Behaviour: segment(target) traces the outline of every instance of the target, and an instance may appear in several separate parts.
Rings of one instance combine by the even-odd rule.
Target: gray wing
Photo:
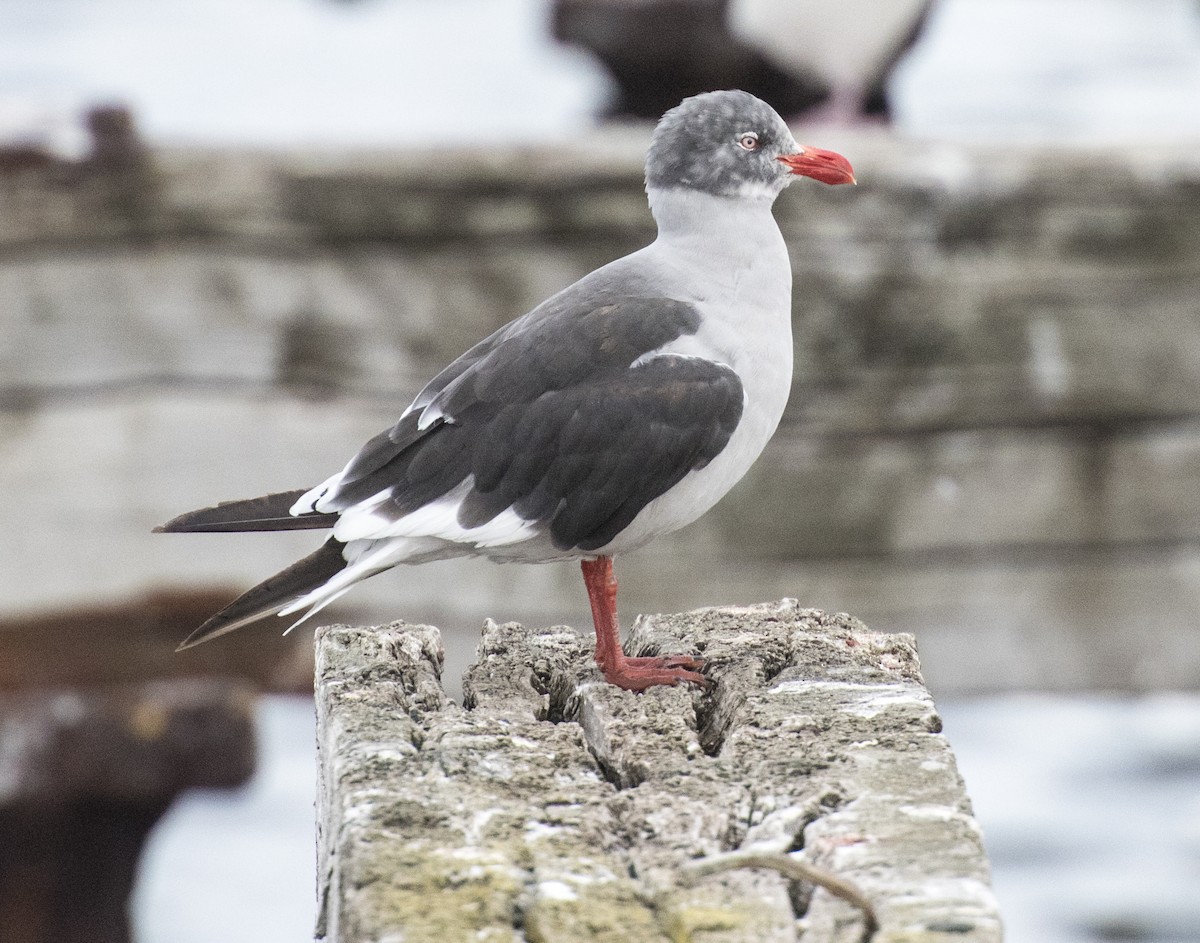
[[[386,491],[388,497],[375,513],[397,519],[441,497],[471,477],[474,484],[457,512],[463,527],[480,526],[507,509],[547,529],[558,548],[596,549],[607,543],[647,505],[695,469],[704,466],[724,448],[742,416],[742,383],[730,367],[698,358],[664,355],[638,359],[699,328],[699,313],[690,304],[667,298],[610,298],[581,311],[576,303],[557,311],[539,309],[476,346],[437,377],[396,425],[368,443],[346,470],[334,491],[321,502],[322,510],[341,511]]]

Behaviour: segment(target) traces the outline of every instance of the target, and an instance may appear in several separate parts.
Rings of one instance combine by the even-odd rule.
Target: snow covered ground
[[[1139,699],[1021,695],[939,704],[947,730],[983,828],[1010,943],[1195,943],[1200,940],[1200,695],[1165,694]],[[265,698],[260,712],[261,768],[253,783],[239,794],[194,792],[176,804],[151,838],[135,903],[135,920],[139,943],[261,943],[309,939],[314,916],[314,721],[311,701],[295,698]]]

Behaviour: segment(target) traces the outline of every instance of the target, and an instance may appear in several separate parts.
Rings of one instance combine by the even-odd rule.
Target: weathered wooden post
[[[604,685],[590,662],[588,640],[565,627],[537,630],[489,623],[465,683],[464,706],[449,702],[440,684],[441,642],[436,628],[401,623],[367,628],[332,626],[317,633],[317,700],[320,767],[318,937],[333,941],[722,941],[1000,941],[1001,931],[981,838],[909,636],[877,634],[850,617],[806,609],[784,602],[644,618],[635,626],[626,649],[641,655],[673,650],[705,656],[716,683],[709,692],[657,688],[639,696]]]

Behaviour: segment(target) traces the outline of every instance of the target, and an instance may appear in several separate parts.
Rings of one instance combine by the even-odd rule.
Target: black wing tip
[[[196,647],[230,632],[247,623],[272,614],[273,610],[268,609],[255,614],[236,614],[231,611],[239,600],[235,601],[210,617],[194,630],[176,647],[175,652],[179,653]]]
[[[189,520],[195,512],[189,513],[175,517],[163,524],[154,527],[151,532],[154,533],[181,533],[194,531],[198,529],[196,526],[189,526]]]
[[[151,533],[228,533],[270,530],[305,529],[303,520],[299,518],[216,521],[209,519],[206,513],[209,509],[182,515],[152,529]]]
[[[175,649],[175,653],[180,653],[221,637],[245,626],[276,614],[285,603],[269,604],[265,606],[245,605],[248,595],[253,594],[260,587],[255,587],[210,617],[187,636]]]
[[[217,636],[206,623],[195,630],[182,641],[178,645],[175,650],[176,654],[183,652],[196,647]]]
[[[291,514],[291,507],[306,492],[306,488],[292,491],[275,493],[251,499],[228,501],[182,514],[152,529],[152,533],[214,533],[324,529],[331,528],[337,518],[337,514],[311,511],[296,515]]]
[[[176,648],[176,652],[182,652],[275,614],[300,596],[316,588],[346,567],[347,563],[342,554],[345,544],[330,537],[319,549],[242,594],[208,619],[185,638]]]

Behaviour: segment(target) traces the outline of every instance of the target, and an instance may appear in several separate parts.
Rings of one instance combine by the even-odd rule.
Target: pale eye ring
[[[758,134],[754,132],[744,132],[738,136],[738,145],[746,151],[756,151],[760,146]]]

